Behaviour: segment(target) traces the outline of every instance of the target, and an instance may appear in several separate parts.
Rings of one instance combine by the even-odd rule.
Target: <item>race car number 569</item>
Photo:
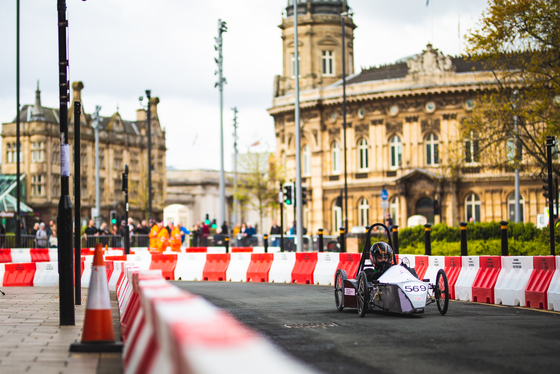
[[[410,286],[405,286],[405,291],[411,293],[426,292],[426,286],[422,285],[418,285],[412,286],[408,285]]]

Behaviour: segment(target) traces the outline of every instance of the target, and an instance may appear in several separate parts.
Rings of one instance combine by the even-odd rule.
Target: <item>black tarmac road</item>
[[[441,316],[433,303],[424,314],[409,316],[370,313],[360,319],[355,308],[338,312],[335,307],[333,287],[285,284],[206,282],[173,282],[178,286],[192,293],[201,295],[217,306],[228,311],[244,324],[260,332],[286,351],[324,373],[449,373],[560,373],[560,313],[542,312],[528,309],[451,301],[447,315]]]

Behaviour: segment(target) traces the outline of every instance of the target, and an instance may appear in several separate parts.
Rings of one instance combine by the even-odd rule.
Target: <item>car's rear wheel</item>
[[[362,272],[359,277],[357,295],[356,294],[357,300],[357,305],[358,313],[360,317],[364,317],[368,308],[369,300],[369,290],[366,272]]]
[[[448,309],[449,301],[449,293],[448,282],[446,274],[444,270],[440,269],[437,274],[434,289],[434,295],[436,302],[438,310],[441,315],[445,315]]]
[[[345,270],[338,269],[335,276],[335,290],[334,288],[336,308],[341,312],[344,308],[344,299],[345,289],[344,282],[347,278]]]

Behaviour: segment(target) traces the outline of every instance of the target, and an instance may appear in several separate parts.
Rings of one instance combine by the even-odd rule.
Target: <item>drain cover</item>
[[[287,328],[309,328],[328,327],[335,327],[339,326],[338,324],[334,323],[311,323],[309,324],[285,324],[286,329]]]

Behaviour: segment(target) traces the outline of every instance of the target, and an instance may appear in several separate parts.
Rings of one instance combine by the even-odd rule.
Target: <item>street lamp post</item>
[[[346,69],[345,46],[345,18],[348,14],[346,11],[341,14],[342,42],[342,73],[343,101],[342,105],[343,109],[343,131],[344,153],[344,224],[345,230],[348,234],[348,195],[347,172],[347,134],[346,136],[347,124],[346,117],[347,117],[346,94]]]
[[[95,111],[92,116],[92,126],[94,130],[95,140],[95,188],[96,208],[95,221],[95,225],[98,229],[101,225],[100,202],[100,177],[99,148],[99,133],[101,120],[100,115],[101,106],[96,106]]]
[[[302,208],[301,167],[301,136],[300,113],[299,82],[299,69],[298,24],[298,1],[294,0],[294,34],[295,82],[295,119],[294,123],[295,129],[295,136],[296,142],[295,146],[296,158],[296,195],[295,199],[296,203],[296,217],[297,252],[303,252],[303,220]]]
[[[152,170],[151,151],[151,105],[150,101],[151,97],[151,90],[146,90],[146,95],[148,103],[147,110],[147,147],[148,169],[148,220],[152,218],[152,185],[151,174]]]
[[[16,195],[17,202],[16,213],[16,247],[21,249],[21,213],[20,209],[21,201],[20,165],[20,47],[20,31],[20,1],[17,0],[17,5],[16,15],[17,19],[16,42],[16,83],[17,89],[16,97],[17,102],[16,131]]]
[[[215,48],[218,52],[218,58],[215,60],[218,66],[219,81],[214,85],[219,87],[220,97],[220,176],[219,180],[220,202],[220,222],[226,221],[225,196],[225,178],[224,165],[223,118],[223,86],[226,80],[223,76],[223,33],[227,31],[226,23],[220,19],[218,21],[218,36],[216,39],[216,44]]]
[[[234,209],[233,209],[235,220],[231,224],[236,224],[240,218],[240,214],[238,214],[239,207],[238,205],[239,203],[237,197],[238,176],[237,171],[237,157],[238,153],[237,142],[238,139],[237,134],[237,114],[238,112],[236,107],[233,108],[234,116],[234,124],[233,122],[234,131],[233,135],[234,139]]]

